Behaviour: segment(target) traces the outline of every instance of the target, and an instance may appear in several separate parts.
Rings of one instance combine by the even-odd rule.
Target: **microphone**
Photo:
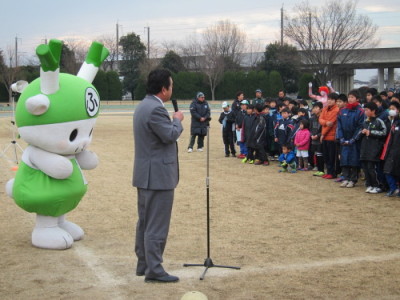
[[[176,113],[179,109],[178,110],[177,100],[175,99],[171,99],[172,104],[173,104],[174,110]]]

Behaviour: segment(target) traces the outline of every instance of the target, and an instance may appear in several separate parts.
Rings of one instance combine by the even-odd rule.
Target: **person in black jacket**
[[[197,135],[197,151],[202,152],[204,145],[204,138],[207,134],[207,128],[211,119],[210,117],[211,113],[210,108],[207,102],[203,93],[202,92],[198,92],[195,100],[191,103],[190,108],[190,112],[192,117],[191,120],[191,139],[188,148],[188,152],[190,153],[192,152],[196,137]]]
[[[249,152],[255,152],[255,157],[254,165],[263,165],[266,160],[268,162],[266,153],[264,148],[266,139],[266,121],[262,113],[264,108],[263,104],[260,103],[255,105],[255,117],[250,133],[247,143]]]
[[[366,117],[359,135],[361,140],[360,157],[366,180],[366,184],[367,188],[365,192],[375,194],[381,192],[377,169],[380,161],[380,155],[384,144],[384,140],[386,136],[386,127],[383,121],[377,117],[376,113],[378,109],[377,105],[373,102],[366,102],[364,108]]]
[[[252,129],[255,118],[254,110],[254,106],[250,104],[247,107],[247,113],[244,117],[242,125],[242,129],[241,133],[242,133],[241,139],[245,144],[247,149],[247,153],[246,157],[242,160],[242,163],[246,163],[253,164],[254,162],[254,149],[249,149],[249,146]]]
[[[225,101],[222,104],[223,112],[221,112],[219,119],[219,123],[222,124],[222,131],[223,141],[225,148],[225,157],[229,157],[231,153],[234,158],[236,156],[236,152],[234,144],[235,123],[234,112],[230,110],[229,104]]]

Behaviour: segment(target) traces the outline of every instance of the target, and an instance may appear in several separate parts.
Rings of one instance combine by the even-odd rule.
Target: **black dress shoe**
[[[145,272],[141,272],[137,271],[136,274],[136,276],[144,276],[145,274]]]
[[[151,282],[168,283],[175,282],[179,281],[179,278],[175,276],[166,274],[168,275],[166,275],[162,276],[153,278],[146,277],[145,280],[145,282]]]

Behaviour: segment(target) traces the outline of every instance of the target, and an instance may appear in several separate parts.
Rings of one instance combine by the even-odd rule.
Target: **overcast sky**
[[[269,43],[280,39],[280,9],[284,1],[284,13],[293,13],[294,6],[302,1],[286,0],[281,2],[261,0],[203,0],[199,1],[181,0],[156,0],[150,1],[114,0],[70,0],[66,1],[54,0],[21,0],[19,1],[3,1],[1,8],[0,48],[6,53],[8,48],[14,50],[15,46],[15,38],[18,37],[18,50],[21,61],[34,55],[34,50],[38,44],[43,43],[46,38],[94,40],[102,35],[115,35],[117,21],[120,26],[120,36],[132,32],[141,35],[143,41],[147,44],[147,34],[144,27],[150,27],[150,39],[153,44],[161,46],[164,41],[180,41],[191,35],[198,34],[207,27],[223,19],[228,19],[239,26],[247,35],[250,42],[259,43],[264,46]],[[400,47],[400,6],[398,0],[360,0],[357,5],[359,13],[368,15],[379,28],[377,35],[380,39],[379,47]],[[313,5],[320,5],[325,2],[318,0],[308,0]]]

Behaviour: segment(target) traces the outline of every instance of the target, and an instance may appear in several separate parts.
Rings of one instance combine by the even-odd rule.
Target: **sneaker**
[[[241,162],[244,163],[248,162],[247,161],[247,158],[245,157],[244,157]]]
[[[241,154],[237,156],[238,159],[242,159],[246,157],[246,155],[245,154]]]
[[[387,197],[392,197],[396,196],[396,190],[390,190],[389,192],[384,195]]]
[[[233,157],[236,157],[236,153],[231,153],[232,158]]]
[[[366,190],[365,189],[365,193],[370,193],[372,189],[375,189],[371,186],[368,186]]]
[[[249,160],[248,163],[250,164],[254,164],[254,160]]]
[[[349,181],[347,185],[345,186],[348,188],[352,188],[356,185],[355,184],[353,181]]]
[[[347,180],[343,180],[340,186],[341,187],[346,187],[348,185],[349,181]]]
[[[254,165],[260,165],[263,163],[259,160],[257,158],[254,162]]]
[[[294,169],[290,171],[290,173],[294,173],[298,172]]]
[[[324,179],[333,179],[334,177],[330,174],[329,174],[322,176]]]
[[[230,155],[229,154],[225,154],[225,157],[229,157]]]
[[[336,182],[341,182],[345,179],[344,178],[343,176],[339,176],[335,181]]]
[[[380,192],[379,190],[381,190],[377,187],[372,187],[372,188],[369,193],[374,194],[376,194]]]
[[[199,152],[203,152],[203,148],[198,148],[197,151]]]
[[[287,172],[287,169],[280,169],[279,172]]]
[[[325,178],[328,176],[328,175],[329,174],[326,174],[320,177]]]
[[[320,171],[317,172],[312,175],[314,176],[323,177],[321,176],[325,175],[325,173]]]
[[[302,171],[308,171],[308,168],[301,168],[303,169],[299,169]]]
[[[318,171],[318,169],[319,168],[315,167],[311,170],[314,171]]]
[[[269,166],[269,161],[264,161],[263,166]]]
[[[275,160],[273,156],[269,156],[268,159],[270,161],[274,161]]]
[[[193,149],[192,148],[188,148],[188,151],[186,152],[191,153],[193,152]]]

